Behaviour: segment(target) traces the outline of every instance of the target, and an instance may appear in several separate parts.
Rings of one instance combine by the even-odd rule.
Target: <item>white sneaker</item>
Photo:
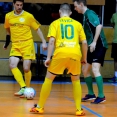
[[[21,88],[18,92],[14,93],[15,96],[22,96],[24,93],[25,88]]]

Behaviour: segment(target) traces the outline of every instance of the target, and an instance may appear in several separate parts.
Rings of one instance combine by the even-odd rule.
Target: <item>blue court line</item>
[[[91,113],[97,116],[98,117],[104,117],[99,114],[90,109],[83,105],[82,106],[82,107]]]
[[[72,82],[62,81],[54,81],[53,84],[72,84]],[[0,83],[18,83],[14,80],[9,80],[11,81],[4,80],[0,80]],[[31,83],[36,84],[41,84],[45,81],[31,81]],[[102,84],[107,85],[112,85],[117,86],[117,83],[110,83],[106,82]],[[85,82],[81,82],[81,84],[87,84]],[[92,84],[97,84],[95,82]]]
[[[112,83],[112,85],[117,86],[117,83]]]
[[[97,113],[83,105],[82,104],[82,108],[86,109],[88,111],[98,117],[103,117],[103,116]],[[67,97],[65,97],[66,99],[72,102],[75,102],[73,100]]]
[[[71,84],[71,82],[64,82],[58,81],[54,81],[53,84]],[[13,84],[17,83],[17,82],[13,80],[14,81],[10,81],[0,80],[0,83],[15,83]],[[45,81],[31,81],[31,83],[36,84],[41,84]]]

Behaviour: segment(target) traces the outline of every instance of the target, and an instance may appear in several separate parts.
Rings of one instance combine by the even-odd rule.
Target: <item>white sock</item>
[[[115,71],[115,76],[117,79],[117,71]]]

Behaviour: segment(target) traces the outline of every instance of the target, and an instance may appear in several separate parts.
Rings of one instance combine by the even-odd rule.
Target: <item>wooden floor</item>
[[[73,101],[72,90],[72,84],[70,83],[65,83],[67,84],[61,83],[54,83],[52,89],[52,91],[49,97],[45,106],[45,112],[43,115],[37,114],[33,114],[29,112],[29,107],[30,109],[33,105],[33,104],[37,103],[41,85],[41,83],[36,83],[32,82],[31,86],[36,90],[36,97],[32,100],[30,100],[22,99],[13,95],[14,93],[15,92],[19,90],[19,86],[17,83],[11,82],[5,82],[1,81],[0,84],[0,117],[74,117],[75,115],[75,106]],[[82,103],[82,107],[85,111],[86,115],[82,117],[117,117],[117,86],[115,85],[109,84],[105,84],[104,86],[104,90],[106,98],[107,101],[105,103],[96,105],[92,104],[89,103],[91,102],[84,102]],[[82,84],[83,96],[87,93],[87,89],[85,84],[83,82]],[[94,86],[94,88],[97,96],[97,88],[95,83]]]

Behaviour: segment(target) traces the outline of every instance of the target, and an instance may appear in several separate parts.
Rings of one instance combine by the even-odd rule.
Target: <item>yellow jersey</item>
[[[73,58],[78,60],[80,55],[80,59],[81,57],[82,56],[79,42],[87,39],[86,38],[82,25],[82,24],[75,20],[69,17],[62,17],[52,22],[49,27],[49,31],[47,36],[48,38],[53,37],[55,38],[55,50],[53,54],[54,54],[53,58],[64,58],[68,57]]]
[[[15,11],[12,11],[6,14],[5,19],[4,27],[6,28],[10,28],[11,37],[11,41],[14,42],[28,40],[33,38],[32,36],[31,27],[35,30],[37,30],[40,26],[40,25],[33,16],[33,15],[23,10],[19,15],[17,15],[13,12]]]

